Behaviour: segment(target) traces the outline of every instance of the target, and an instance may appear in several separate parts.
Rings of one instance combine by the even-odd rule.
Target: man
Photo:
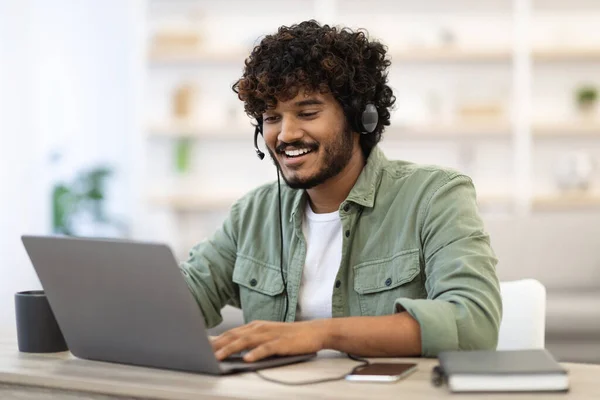
[[[180,267],[210,327],[221,322],[220,310],[228,303],[242,308],[247,324],[222,334],[212,342],[218,359],[248,349],[245,360],[251,362],[268,356],[308,353],[327,348],[364,356],[435,356],[439,351],[454,349],[493,349],[496,345],[501,313],[499,284],[495,271],[496,259],[478,213],[472,180],[457,172],[398,161],[388,161],[376,145],[388,121],[395,99],[386,79],[389,64],[383,44],[370,40],[363,34],[310,21],[279,29],[277,33],[265,37],[246,60],[243,76],[233,86],[248,115],[256,119],[268,151],[285,182],[278,195],[278,183],[262,186],[235,203],[220,231],[192,249],[189,260]]]

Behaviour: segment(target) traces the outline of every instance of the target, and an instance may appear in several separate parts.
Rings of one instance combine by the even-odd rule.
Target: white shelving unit
[[[591,141],[598,144],[595,157],[600,157],[600,117],[583,119],[570,111],[574,85],[590,81],[600,86],[600,38],[570,44],[567,35],[555,33],[565,31],[569,13],[554,0],[525,0],[478,2],[463,0],[450,3],[439,0],[416,2],[378,0],[365,11],[362,3],[352,0],[292,1],[285,7],[271,0],[257,0],[259,4],[239,2],[229,9],[204,0],[177,1],[175,5],[159,0],[149,0],[150,32],[166,20],[179,27],[187,14],[202,14],[204,23],[186,25],[201,28],[207,42],[192,51],[162,50],[152,47],[149,33],[148,70],[149,102],[146,140],[150,149],[147,158],[153,160],[150,182],[170,182],[169,187],[176,187],[177,173],[167,172],[172,143],[184,139],[194,142],[193,159],[205,163],[190,172],[184,182],[197,182],[198,190],[153,191],[147,193],[148,205],[186,216],[224,211],[247,189],[244,185],[255,178],[257,183],[274,179],[275,173],[253,158],[251,143],[253,130],[250,124],[224,110],[243,109],[230,89],[231,83],[241,75],[244,60],[258,35],[248,33],[243,40],[234,40],[229,24],[238,24],[238,32],[273,32],[277,26],[311,18],[354,27],[364,27],[388,45],[391,61],[390,82],[398,98],[398,108],[385,134],[381,147],[394,158],[404,158],[416,162],[437,163],[461,169],[472,176],[478,188],[482,212],[527,213],[600,207],[600,197],[595,192],[600,186],[600,176],[595,176],[589,193],[563,194],[551,184],[552,162],[540,165],[539,149],[559,157],[566,140],[572,148],[581,140],[587,150]],[[201,112],[189,123],[174,123],[169,113],[171,90],[175,83],[200,80]],[[490,118],[466,118],[458,114],[461,105],[489,102],[501,105],[500,113]],[[575,15],[571,25],[585,34],[585,15]],[[585,14],[595,13],[600,18],[600,2],[596,7],[587,2]],[[453,29],[455,37],[452,43],[439,43],[448,39],[448,31]],[[215,37],[222,38],[223,46],[214,46]],[[223,174],[223,179],[210,179],[210,174]],[[259,8],[263,15],[248,15]],[[488,89],[494,96],[479,96]],[[588,36],[594,36],[593,27],[589,27]],[[549,36],[559,39],[542,41]],[[160,11],[152,13],[157,3]],[[443,99],[430,95],[434,91]]]

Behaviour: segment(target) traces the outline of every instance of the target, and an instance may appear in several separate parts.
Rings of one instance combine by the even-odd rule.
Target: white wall
[[[29,96],[31,92],[31,41],[29,13],[30,1],[19,2],[0,0],[0,75],[0,187],[2,188],[0,198],[0,333],[14,329],[13,302],[12,294],[17,290],[35,288],[39,285],[34,273],[27,265],[27,259],[19,240],[19,233],[26,231],[37,231],[43,226],[42,210],[31,207],[39,192],[35,188],[35,157],[30,157],[26,154],[37,154],[38,150],[35,140],[36,136],[32,128],[33,124],[29,116]],[[21,34],[15,35],[15,30]]]
[[[135,175],[133,166],[138,164],[138,155],[133,151],[139,132],[136,106],[139,102],[144,48],[139,32],[143,32],[145,6],[142,0],[129,1],[111,0],[104,1],[36,0],[15,1],[0,0],[0,125],[0,265],[0,333],[14,333],[13,292],[40,287],[39,283],[20,242],[20,235],[24,233],[49,233],[51,228],[50,211],[50,189],[56,179],[71,179],[79,170],[103,163],[112,166],[116,173],[108,188],[110,212],[125,219],[135,218]],[[50,155],[58,150],[64,154],[59,165],[50,163]]]

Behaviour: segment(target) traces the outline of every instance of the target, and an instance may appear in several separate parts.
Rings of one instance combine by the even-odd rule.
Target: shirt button
[[[257,285],[257,281],[256,279],[252,279],[250,282],[250,285],[253,287]]]
[[[385,284],[386,286],[390,286],[392,284],[392,280],[393,279],[390,278],[386,279]]]
[[[341,281],[339,280],[338,279],[335,283],[335,287],[338,288],[341,286]]]
[[[350,208],[350,206],[348,203],[344,205],[343,210],[346,212],[348,212]]]
[[[348,237],[350,236],[350,231],[348,230],[345,231],[345,236]]]

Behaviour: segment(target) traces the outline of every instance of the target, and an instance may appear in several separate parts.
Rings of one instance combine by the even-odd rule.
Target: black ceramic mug
[[[39,290],[31,291],[19,292],[15,294],[15,306],[18,342],[19,351],[30,353],[46,353],[67,351],[68,349],[64,338],[52,311],[44,291]]]

